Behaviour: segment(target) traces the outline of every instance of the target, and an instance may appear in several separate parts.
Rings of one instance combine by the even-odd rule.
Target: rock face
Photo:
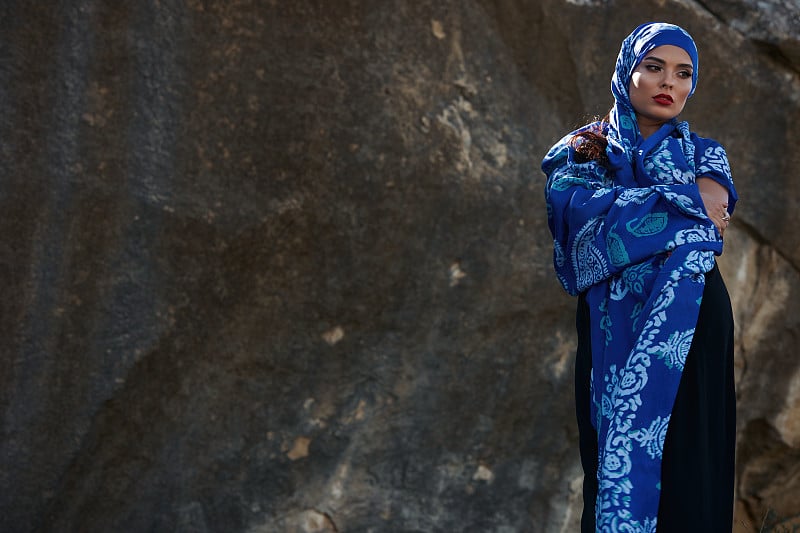
[[[620,40],[642,20],[671,20],[695,34],[701,53],[700,87],[685,113],[696,131],[719,140],[728,148],[741,198],[721,261],[737,316],[740,445],[737,457],[737,526],[742,532],[793,524],[800,518],[800,363],[795,351],[800,331],[800,233],[795,231],[798,217],[800,23],[796,1],[657,2],[528,0],[276,2],[173,0],[143,3],[80,1],[0,6],[0,123],[2,336],[0,475],[0,531],[297,531],[576,531],[581,499],[572,399],[573,301],[562,292],[553,275],[538,162],[553,141],[610,105],[609,79]]]

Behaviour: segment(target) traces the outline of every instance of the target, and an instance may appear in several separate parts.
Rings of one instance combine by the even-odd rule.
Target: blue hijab
[[[681,47],[690,55],[693,65],[692,93],[696,84],[698,68],[697,49],[686,31],[672,24],[652,23],[639,26],[623,41],[612,80],[612,92],[615,102],[608,121],[592,123],[564,137],[546,155],[541,166],[547,177],[545,192],[549,224],[554,240],[554,266],[560,282],[570,294],[585,293],[591,316],[592,380],[592,414],[598,437],[598,495],[596,504],[597,530],[605,532],[656,532],[663,446],[677,389],[694,333],[707,272],[715,266],[715,255],[722,253],[722,239],[706,212],[695,179],[700,176],[710,177],[729,189],[729,212],[733,212],[736,196],[725,150],[716,142],[691,133],[687,122],[669,121],[647,139],[642,138],[628,91],[633,70],[651,49],[667,44]],[[576,132],[600,131],[608,138],[607,163],[583,160],[575,151]]]
[[[686,31],[675,25],[663,23],[640,24],[623,42],[616,63],[611,86],[615,103],[609,115],[610,128],[608,133],[609,147],[608,154],[610,165],[619,181],[634,187],[632,165],[642,162],[640,157],[635,163],[631,159],[638,149],[649,150],[673,130],[677,122],[673,120],[645,142],[642,138],[638,126],[635,111],[630,100],[629,89],[631,78],[634,70],[650,51],[659,46],[666,45],[678,46],[687,52],[692,62],[692,86],[689,96],[693,94],[696,88],[699,65],[697,49],[693,40]]]

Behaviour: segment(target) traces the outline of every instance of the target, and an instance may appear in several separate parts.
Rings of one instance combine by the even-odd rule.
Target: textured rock
[[[737,471],[737,520],[742,531],[755,531],[759,523],[788,524],[800,514],[798,334],[798,169],[798,18],[792,2],[662,1],[645,7],[632,1],[296,2],[205,1],[136,3],[81,1],[0,6],[0,151],[3,155],[0,230],[1,336],[0,530],[7,531],[575,531],[580,507],[580,478],[572,404],[573,301],[562,293],[553,275],[538,165],[545,150],[564,132],[610,106],[609,77],[620,39],[641,20],[670,19],[696,34],[701,51],[701,86],[686,113],[696,129],[726,144],[742,197],[722,263],[736,311],[740,440]]]

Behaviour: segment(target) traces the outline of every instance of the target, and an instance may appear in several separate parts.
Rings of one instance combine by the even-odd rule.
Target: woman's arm
[[[595,163],[576,164],[570,159],[570,147],[562,145],[549,153],[543,164],[543,169],[547,175],[545,194],[548,210],[548,223],[554,239],[554,264],[561,283],[570,294],[577,294],[593,284],[644,260],[672,250],[686,239],[690,239],[694,246],[705,243],[709,250],[721,251],[721,240],[710,219],[705,213],[704,202],[695,183],[664,185],[631,188],[615,185],[605,178],[605,170]]]
[[[696,182],[707,213],[721,235],[723,234],[729,223],[730,216],[728,212],[729,198],[729,193],[728,189],[713,179],[708,177],[698,177]]]
[[[712,139],[701,138],[692,133],[692,141],[695,145],[696,182],[707,213],[721,236],[728,225],[730,215],[734,211],[738,198],[732,179],[730,166],[726,152],[720,144]]]

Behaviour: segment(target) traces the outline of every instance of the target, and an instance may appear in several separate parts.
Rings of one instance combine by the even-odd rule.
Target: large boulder
[[[641,2],[576,0],[259,2],[208,0],[132,2],[74,1],[0,6],[0,132],[2,320],[0,390],[0,531],[495,531],[574,532],[579,518],[581,475],[572,410],[573,300],[564,294],[553,275],[539,161],[558,137],[610,107],[610,76],[620,40],[643,20],[670,20],[694,33],[701,52],[700,86],[685,113],[695,130],[727,146],[741,198],[720,262],[736,309],[740,440],[737,458],[737,523],[743,531],[788,524],[800,514],[800,360],[793,353],[800,330],[800,234],[794,231],[800,211],[798,132],[800,23],[794,1]]]

